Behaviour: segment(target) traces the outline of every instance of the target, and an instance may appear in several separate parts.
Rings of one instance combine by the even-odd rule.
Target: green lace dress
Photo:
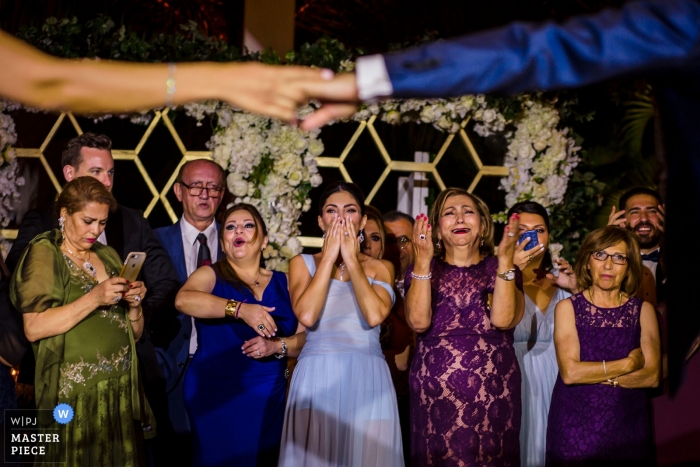
[[[52,409],[59,403],[68,403],[75,411],[74,419],[66,425],[67,466],[132,466],[143,465],[143,425],[148,430],[147,435],[154,435],[154,424],[148,406],[139,389],[137,365],[133,334],[126,310],[121,304],[98,308],[66,333],[37,341],[32,345],[37,361],[35,384],[37,409]],[[60,251],[61,235],[57,229],[35,237],[26,249],[13,277],[11,288],[11,299],[21,313],[41,312],[73,302],[90,291],[98,282]],[[112,248],[96,243],[91,250],[102,260],[109,277],[118,275],[121,266],[119,257]],[[39,421],[42,426],[54,429],[57,425],[49,411],[40,413]],[[58,451],[41,460],[49,461]]]

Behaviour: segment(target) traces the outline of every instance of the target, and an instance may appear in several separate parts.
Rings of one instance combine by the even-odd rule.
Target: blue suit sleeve
[[[448,41],[434,43],[386,56],[385,61],[396,97],[443,97],[479,93],[513,93],[537,90],[553,90],[593,84],[607,79],[641,73],[663,73],[697,68],[700,56],[700,3],[694,0],[646,0],[628,4],[622,10],[605,10],[596,15],[576,17],[563,24],[548,23],[540,24],[514,23],[505,27]]]

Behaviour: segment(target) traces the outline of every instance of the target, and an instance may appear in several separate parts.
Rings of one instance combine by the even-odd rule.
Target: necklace
[[[93,278],[96,278],[97,274],[96,268],[94,266],[89,260],[90,256],[90,252],[88,250],[88,255],[87,259],[82,258],[75,253],[66,246],[66,250],[74,257],[84,262],[82,266]]]
[[[588,289],[589,294],[589,298],[592,305],[595,306],[595,305],[592,294],[592,287]],[[619,306],[623,305],[622,304],[622,294],[620,290],[618,297],[619,302]]]
[[[258,269],[258,273],[256,279],[254,281],[254,286],[259,288],[260,284],[258,280],[260,276],[260,269]]]

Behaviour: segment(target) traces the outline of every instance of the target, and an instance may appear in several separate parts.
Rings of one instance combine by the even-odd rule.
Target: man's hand
[[[357,111],[358,95],[356,77],[355,73],[344,73],[324,82],[312,81],[300,81],[298,84],[309,99],[315,99],[321,102],[321,107],[302,122],[300,126],[302,130],[309,131],[320,127],[335,120],[349,117]]]
[[[615,206],[613,206],[608,221],[607,225],[615,225],[624,228],[626,227],[626,223],[625,210],[617,211]]]

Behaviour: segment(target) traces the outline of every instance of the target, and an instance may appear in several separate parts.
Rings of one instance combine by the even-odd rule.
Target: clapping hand
[[[358,237],[358,231],[351,217],[347,215],[344,220],[341,219],[340,229],[342,233],[340,240],[340,252],[344,263],[347,265],[351,263],[357,262],[358,253],[360,252],[360,243]]]
[[[334,262],[335,262],[340,253],[341,235],[342,226],[341,225],[342,219],[335,217],[331,222],[324,233],[324,240],[322,248],[322,256],[329,259]]]

